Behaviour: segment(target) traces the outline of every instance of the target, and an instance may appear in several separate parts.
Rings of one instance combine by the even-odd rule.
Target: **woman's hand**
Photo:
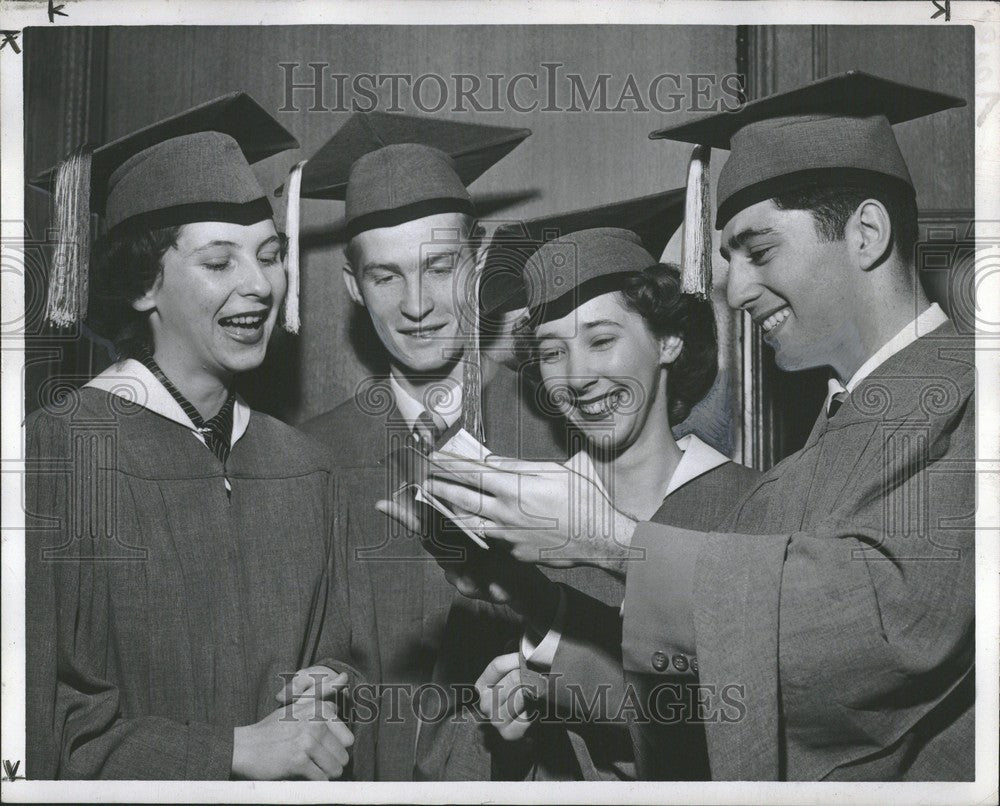
[[[516,741],[522,738],[534,721],[527,711],[528,701],[525,695],[526,690],[521,681],[519,658],[518,652],[496,657],[486,668],[475,684],[479,697],[480,708],[500,735],[507,741]]]
[[[235,728],[232,773],[235,778],[253,780],[276,780],[299,779],[322,781],[334,780],[340,777],[349,761],[348,748],[354,744],[353,734],[339,718],[336,703],[331,700],[348,682],[346,673],[309,684],[309,671],[324,670],[333,673],[324,667],[312,667],[297,674],[296,679],[303,674],[298,691],[291,703],[278,708],[258,723]],[[279,694],[278,698],[291,698],[294,685],[285,686],[287,694]]]
[[[284,687],[275,695],[275,700],[281,705],[288,705],[299,699],[333,700],[346,686],[349,678],[346,672],[336,672],[327,666],[318,665],[301,669],[291,676],[281,675],[286,678]]]

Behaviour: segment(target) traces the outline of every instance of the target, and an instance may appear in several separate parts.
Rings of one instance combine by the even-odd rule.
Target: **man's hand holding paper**
[[[636,522],[614,509],[608,497],[594,479],[565,465],[551,462],[530,462],[488,455],[482,460],[458,458],[437,451],[429,456],[429,477],[422,487],[430,494],[445,501],[458,512],[471,513],[481,518],[484,535],[506,545],[516,560],[553,567],[592,565],[623,574],[630,541]]]

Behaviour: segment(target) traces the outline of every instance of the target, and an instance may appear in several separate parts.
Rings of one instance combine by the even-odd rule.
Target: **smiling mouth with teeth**
[[[791,309],[787,306],[770,315],[760,323],[765,334],[771,332],[783,323],[791,313]]]
[[[221,326],[231,328],[236,328],[248,330],[255,330],[262,326],[266,320],[268,315],[268,311],[260,311],[258,312],[222,317],[218,321]]]
[[[444,328],[444,324],[439,325],[429,326],[417,329],[399,330],[400,333],[411,338],[423,339],[427,339]]]
[[[576,401],[575,408],[587,418],[601,418],[609,416],[619,408],[624,400],[625,394],[622,390],[615,390],[596,399],[584,402],[582,401]]]

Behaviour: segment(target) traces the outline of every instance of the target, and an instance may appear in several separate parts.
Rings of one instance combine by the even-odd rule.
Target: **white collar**
[[[451,388],[451,394],[445,392],[447,380],[443,379],[442,383],[433,385],[426,394],[427,405],[410,395],[396,378],[394,372],[390,371],[389,383],[397,408],[409,427],[413,426],[424,411],[429,410],[441,417],[449,429],[460,417],[462,412],[463,388],[461,384],[454,384]]]
[[[181,406],[145,365],[134,359],[126,359],[110,367],[88,382],[85,386],[102,390],[134,403],[191,430],[204,445],[205,440]],[[238,395],[234,406],[232,431],[230,444],[234,445],[244,434],[248,426],[251,410]]]
[[[852,392],[854,388],[887,360],[923,336],[931,332],[946,322],[949,319],[937,303],[933,303],[917,317],[906,325],[867,360],[858,369],[845,385],[833,377],[828,380],[828,391],[823,409],[828,412],[830,404],[835,395]]]
[[[669,495],[692,480],[730,461],[730,459],[691,433],[677,440],[678,447],[683,451],[682,456],[671,478],[665,495]]]
[[[730,459],[703,441],[692,432],[677,440],[677,445],[683,453],[671,477],[665,493],[665,498],[691,481],[718,467],[727,463]],[[586,450],[581,450],[572,456],[566,464],[572,470],[591,479],[606,496],[610,497],[604,486],[589,454]]]

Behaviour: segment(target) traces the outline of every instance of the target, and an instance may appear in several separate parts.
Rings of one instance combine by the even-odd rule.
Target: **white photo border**
[[[977,527],[976,613],[976,781],[972,783],[770,783],[766,782],[462,783],[449,784],[333,782],[329,783],[171,782],[63,782],[3,780],[0,789],[4,802],[72,801],[305,803],[318,802],[452,802],[569,803],[576,802],[785,804],[898,802],[936,804],[997,803],[1000,618],[1000,347],[985,340],[977,344]],[[975,202],[977,237],[1000,243],[1000,3],[950,0],[950,21],[943,20],[945,0],[877,3],[825,0],[771,0],[743,2],[569,0],[284,0],[61,0],[66,17],[55,16],[53,26],[146,25],[310,25],[384,24],[389,19],[394,25],[571,24],[720,25],[971,25],[975,27]],[[2,158],[2,361],[2,710],[4,715],[0,759],[23,759],[25,707],[23,485],[24,460],[23,339],[7,325],[23,318],[23,276],[13,269],[24,234],[24,113],[22,57],[9,45],[0,50],[0,151]],[[0,27],[7,32],[48,25],[49,2],[0,0]],[[987,321],[1000,322],[1000,259],[978,268],[976,280],[978,308]]]

